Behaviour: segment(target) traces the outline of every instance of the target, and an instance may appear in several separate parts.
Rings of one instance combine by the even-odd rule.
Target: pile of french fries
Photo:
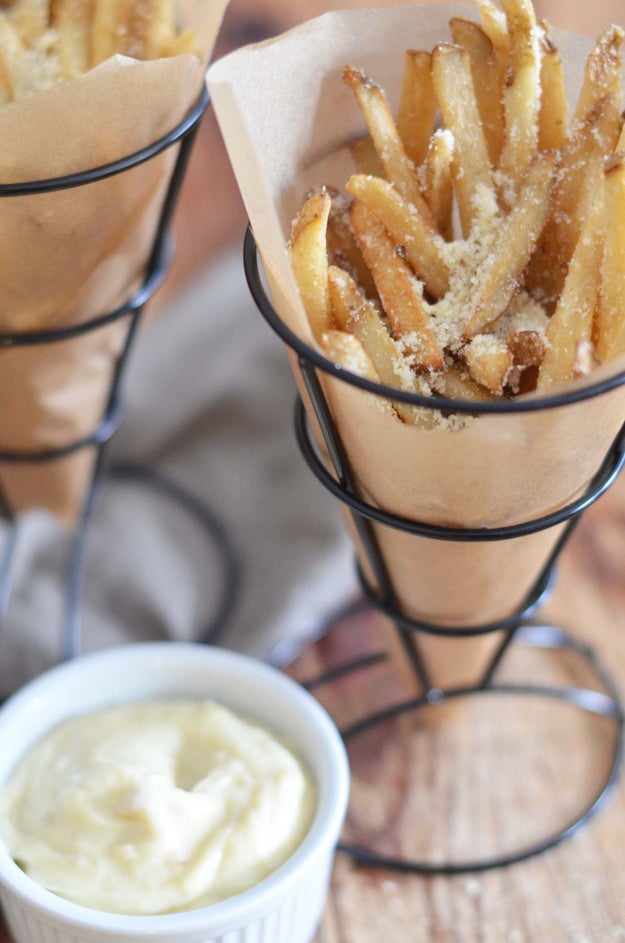
[[[198,52],[197,39],[192,30],[177,31],[174,17],[173,0],[17,0],[4,4],[0,12],[0,105],[11,102],[64,81],[75,78],[117,53],[144,60]]]
[[[313,334],[329,359],[345,369],[392,387],[472,401],[517,396],[570,381],[625,353],[625,146],[620,49],[625,33],[614,25],[602,32],[588,58],[582,88],[573,114],[568,117],[562,60],[545,22],[538,22],[530,0],[501,0],[501,11],[489,0],[477,0],[480,22],[457,18],[450,22],[451,38],[431,51],[406,51],[398,114],[392,115],[383,90],[359,69],[347,65],[343,75],[363,115],[369,134],[350,145],[356,171],[340,193],[325,186],[310,195],[295,220],[288,247],[293,270]],[[421,424],[424,411],[397,403],[385,405],[402,422]]]

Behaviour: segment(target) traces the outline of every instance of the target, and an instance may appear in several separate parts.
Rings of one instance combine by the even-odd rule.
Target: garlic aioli
[[[308,770],[274,735],[211,701],[172,700],[127,704],[74,718],[51,731],[28,752],[0,792],[0,834],[13,858],[34,880],[63,897],[92,908],[126,914],[154,914],[195,908],[222,900],[253,886],[282,864],[302,841],[312,821],[316,795]]]

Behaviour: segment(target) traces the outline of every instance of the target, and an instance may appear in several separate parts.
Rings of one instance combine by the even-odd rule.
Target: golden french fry
[[[353,175],[346,185],[347,191],[361,202],[373,213],[377,216],[397,245],[402,247],[406,259],[434,297],[441,297],[449,288],[449,270],[441,254],[442,240],[431,224],[423,219],[417,208],[406,202],[388,182],[376,177],[361,175]]]
[[[48,27],[49,13],[49,5],[48,0],[19,0],[9,8],[9,18],[23,44],[28,47],[35,43],[44,33]]]
[[[193,29],[186,29],[181,32],[166,39],[163,43],[160,53],[161,57],[166,57],[187,54],[201,55],[201,51],[197,35]]]
[[[528,172],[525,186],[521,192],[517,203],[501,226],[495,248],[476,275],[477,289],[475,298],[469,308],[473,312],[464,332],[465,339],[470,339],[481,332],[505,313],[519,285],[522,274],[540,236],[548,216],[550,196],[555,167],[555,156],[549,152],[535,159]]]
[[[463,350],[462,354],[471,378],[496,396],[501,396],[509,379],[513,366],[513,356],[506,343],[494,335],[484,334],[477,334]]]
[[[124,0],[95,0],[95,8],[93,20],[91,62],[92,66],[97,65],[124,48],[128,34],[128,9]]]
[[[379,300],[373,278],[365,262],[352,229],[349,214],[348,207],[343,205],[341,199],[333,196],[327,231],[327,246],[329,259],[332,264],[348,271],[355,279],[370,299]]]
[[[590,115],[605,96],[613,96],[617,101],[617,108],[620,113],[622,106],[621,82],[622,60],[619,51],[625,37],[624,31],[619,27],[611,25],[602,32],[587,60],[584,79],[575,110],[572,128],[573,133],[587,122]]]
[[[607,216],[604,224],[604,198],[600,189],[596,196],[592,210],[588,216],[574,252],[558,305],[547,327],[545,354],[539,369],[537,384],[537,389],[544,390],[553,385],[573,378],[579,358],[579,345],[583,342],[590,342],[593,328],[593,317],[597,303],[600,281],[596,274],[601,270],[604,239],[604,227],[607,223]]]
[[[437,106],[432,84],[431,69],[431,56],[428,52],[408,50],[405,54],[404,69],[397,124],[398,132],[406,153],[415,166],[420,166],[426,156],[429,139],[435,128]]]
[[[459,46],[444,43],[437,46],[432,55],[432,74],[434,87],[444,127],[452,132],[454,139],[454,150],[452,170],[461,222],[464,235],[468,235],[475,212],[474,202],[477,188],[481,187],[494,198],[494,187],[486,142],[479,115],[471,74],[469,54]]]
[[[130,7],[128,19],[128,33],[124,49],[125,53],[139,59],[149,59],[158,58],[162,53],[162,49],[174,34],[173,0],[132,0]]]
[[[583,125],[578,125],[568,134],[563,147],[548,219],[534,255],[529,265],[526,280],[529,287],[549,311],[553,312],[563,288],[567,270],[584,221],[588,213],[598,181],[602,174],[604,158],[613,152],[620,128],[619,106],[612,95],[601,98]]]
[[[601,363],[611,360],[625,352],[625,157],[625,152],[619,151],[608,164],[605,173],[605,249],[601,274],[600,300],[596,330],[597,340],[597,355]]]
[[[331,199],[329,194],[325,189],[310,197],[305,203],[294,222],[289,247],[289,252],[291,264],[313,335],[318,341],[325,330],[330,329],[330,305],[327,280],[328,265],[326,235]]]
[[[360,359],[360,367],[389,386],[473,402],[523,394],[586,375],[599,363],[625,353],[625,137],[620,47],[625,34],[618,26],[604,30],[590,54],[575,112],[568,129],[563,63],[546,23],[537,23],[531,0],[501,0],[502,12],[489,0],[477,0],[482,25],[457,16],[450,22],[453,43],[441,43],[430,53],[406,52],[396,126],[381,88],[360,71],[346,66],[343,79],[353,89],[371,136],[353,143],[352,154],[360,172],[349,179],[345,188],[353,200],[347,225],[343,197],[338,198],[325,234],[328,305],[325,322],[360,341],[360,348],[343,339],[339,357]],[[433,428],[430,410],[393,403],[393,414],[407,423]],[[454,212],[457,208],[462,234],[454,240]],[[436,104],[440,113],[441,129],[432,131]]]
[[[538,139],[538,120],[540,105],[540,30],[537,24],[531,0],[502,0],[502,6],[506,16],[510,38],[510,69],[504,95],[504,103],[506,134],[499,167],[515,193],[519,191],[530,163],[537,151]]]
[[[443,365],[443,355],[435,337],[424,301],[415,282],[414,275],[380,220],[360,200],[355,200],[351,210],[352,224],[365,260],[371,271],[394,337],[403,340],[415,367],[439,370]]]
[[[498,166],[504,142],[504,118],[502,96],[502,88],[496,65],[496,60],[492,42],[482,28],[475,22],[459,18],[454,18],[449,22],[454,43],[465,48],[468,51],[478,109],[486,140],[490,160],[493,167]]]
[[[443,372],[435,375],[431,380],[432,390],[450,399],[465,400],[476,402],[491,401],[496,397],[484,387],[478,384],[467,374],[466,368],[462,369],[454,363]]]
[[[452,134],[443,130],[438,130],[431,137],[424,165],[425,177],[425,186],[424,195],[439,233],[446,240],[450,242],[453,238],[453,192],[452,165],[454,150],[454,140]]]
[[[357,168],[360,173],[380,176],[384,176],[384,169],[381,163],[372,141],[370,137],[363,137],[352,141],[349,146],[352,157]]]
[[[510,54],[510,38],[505,14],[496,7],[491,0],[476,0],[482,27],[492,44],[498,70],[499,82],[502,92],[506,84],[509,66]]]
[[[403,197],[416,206],[426,219],[431,215],[421,193],[412,163],[406,154],[382,89],[360,71],[348,66],[343,73],[344,82],[353,90],[366,122],[376,151],[389,181],[394,184]]]
[[[349,273],[338,266],[330,265],[328,271],[328,282],[333,321],[338,329],[345,331],[350,331],[350,322],[354,321],[356,325],[360,319],[359,314],[363,310],[365,321],[371,312],[376,319],[380,320],[375,307],[362,293],[359,287]],[[396,353],[395,344],[385,327],[384,329]]]
[[[375,305],[363,296],[355,282],[348,273],[336,267],[330,266],[328,276],[333,316],[339,328],[353,334],[361,343],[383,384],[414,392],[418,390],[415,376],[403,357],[401,352],[382,321]],[[423,420],[422,410],[409,404],[394,401],[393,406],[402,420],[410,424],[418,424]]]
[[[361,343],[354,335],[344,331],[328,330],[323,333],[320,339],[320,343],[326,357],[342,369],[360,376],[373,382],[379,383],[380,379],[369,357],[365,351]],[[370,396],[373,404],[391,418],[399,419],[391,404],[386,398],[370,394],[363,394]]]
[[[566,134],[567,120],[567,101],[565,88],[563,62],[559,51],[550,40],[547,24],[543,24],[544,35],[542,49],[540,76],[541,93],[538,123],[538,150],[559,149],[563,146]]]
[[[360,341],[348,332],[331,329],[322,333],[320,340],[321,345],[328,358],[342,368],[359,375],[374,382],[381,382],[373,366]]]
[[[62,74],[64,79],[71,79],[86,72],[90,68],[91,46],[91,34],[95,9],[95,0],[53,0],[51,11],[52,23],[59,35],[59,56]]]

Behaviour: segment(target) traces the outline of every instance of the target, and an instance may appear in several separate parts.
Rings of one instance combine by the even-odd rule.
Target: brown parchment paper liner
[[[52,193],[0,199],[0,332],[49,330],[88,320],[117,306],[138,286],[150,252],[177,149],[172,148],[137,168],[96,183]],[[199,40],[203,59],[190,54],[143,63],[118,55],[77,79],[0,108],[0,182],[9,183],[45,179],[97,167],[143,148],[171,130],[194,104],[200,92],[206,66],[228,0],[181,0],[177,13],[180,25],[193,27]],[[34,452],[60,447],[89,435],[103,418],[113,369],[127,331],[126,319],[67,342],[0,350],[0,450]],[[43,505],[70,524],[80,508],[93,463],[92,448],[46,463],[0,463],[0,487],[14,512]]]
[[[448,21],[452,15],[473,15],[469,7],[419,6],[339,12],[323,16],[274,40],[241,50],[212,65],[208,79],[216,112],[260,250],[274,305],[283,321],[308,344],[314,346],[284,249],[291,222],[309,187],[323,183],[341,187],[354,169],[344,143],[366,131],[351,92],[340,79],[346,63],[363,68],[387,90],[392,107],[396,107],[405,48],[431,49],[438,41],[449,38]],[[599,467],[625,417],[625,391],[621,388],[600,398],[538,413],[482,416],[469,420],[459,431],[415,429],[384,414],[367,394],[339,381],[321,377],[362,497],[385,509],[424,522],[460,527],[495,526],[527,521],[562,506],[583,491]],[[505,617],[520,605],[541,571],[562,528],[504,542],[460,544],[417,538],[376,525],[378,539],[398,596],[407,614],[440,624],[474,625]],[[441,686],[472,682],[499,638],[465,640],[424,639],[426,660],[435,682]],[[589,41],[558,32],[555,39],[564,56],[570,99],[575,101],[582,79]],[[620,362],[602,374],[624,368]]]

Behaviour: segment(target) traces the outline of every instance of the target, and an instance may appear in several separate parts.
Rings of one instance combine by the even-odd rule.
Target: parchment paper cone
[[[363,68],[386,88],[392,107],[396,105],[405,48],[428,49],[449,36],[447,23],[452,15],[467,15],[467,6],[405,7],[337,12],[323,16],[273,40],[237,51],[211,66],[208,79],[216,112],[258,244],[276,310],[288,326],[314,347],[284,248],[291,222],[309,187],[323,183],[341,187],[354,168],[343,144],[366,130],[350,92],[341,81],[341,69],[348,63]],[[369,395],[335,379],[323,380],[361,495],[383,508],[422,521],[459,527],[494,526],[527,521],[560,507],[582,492],[593,477],[625,418],[625,389],[568,407],[527,414],[481,416],[457,431],[415,429],[389,418],[368,401]],[[379,526],[376,531],[397,593],[408,614],[438,623],[468,626],[508,616],[520,604],[540,572],[560,532],[559,528],[507,542],[460,544],[423,540]],[[427,662],[436,683],[443,686],[475,680],[497,640],[491,637],[467,641],[425,639]],[[571,101],[576,99],[590,42],[558,32],[555,39],[564,56]],[[624,366],[620,362],[594,375],[593,380]]]
[[[53,193],[0,199],[0,331],[7,332],[59,328],[90,319],[119,305],[139,285],[150,251],[177,148],[173,148],[131,171],[92,184]],[[178,14],[181,25],[195,28],[204,59],[189,54],[145,63],[117,56],[75,80],[0,108],[0,182],[10,183],[51,178],[99,166],[141,149],[169,131],[182,119],[199,95],[207,62],[228,0],[180,0]],[[127,330],[126,320],[69,341],[35,347],[5,349],[0,352],[0,450],[38,451],[61,447],[91,433],[104,414],[114,364]],[[42,464],[0,464],[0,486],[14,511],[43,505],[70,524],[80,508],[94,458],[90,449],[63,459]]]

